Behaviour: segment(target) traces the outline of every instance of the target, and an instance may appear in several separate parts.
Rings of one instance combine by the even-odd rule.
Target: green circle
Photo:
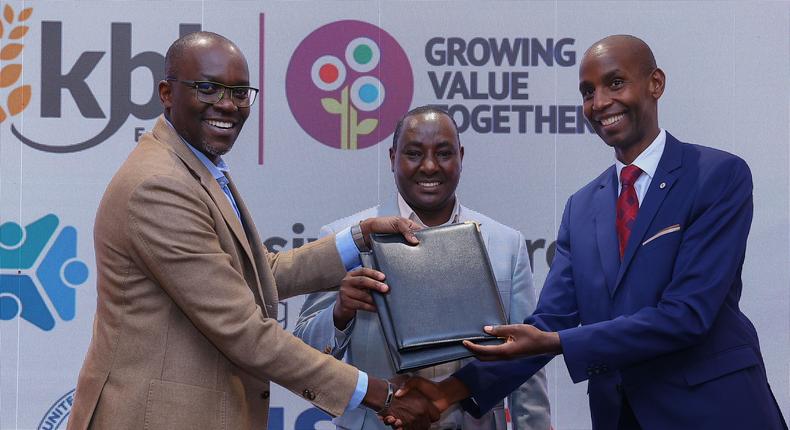
[[[369,45],[359,45],[354,49],[353,56],[355,61],[359,64],[366,64],[370,62],[373,56],[373,52]]]

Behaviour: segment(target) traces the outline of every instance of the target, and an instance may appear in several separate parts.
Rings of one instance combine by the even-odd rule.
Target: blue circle
[[[64,275],[65,279],[69,284],[74,285],[79,285],[83,283],[87,280],[88,276],[88,269],[87,265],[80,261],[72,261],[67,264],[64,269]]]
[[[18,315],[19,311],[19,303],[14,299],[5,295],[0,298],[0,320],[10,320],[14,318]]]
[[[367,103],[371,103],[375,102],[379,95],[378,89],[375,85],[371,84],[365,84],[360,87],[359,92],[359,97],[363,102]]]
[[[0,243],[5,246],[10,248],[14,248],[22,241],[24,233],[20,225],[13,222],[8,222],[0,226]]]

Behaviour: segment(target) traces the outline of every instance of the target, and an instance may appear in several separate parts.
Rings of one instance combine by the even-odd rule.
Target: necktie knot
[[[637,166],[632,164],[623,168],[620,173],[620,181],[622,186],[624,187],[633,185],[639,177],[643,171]]]

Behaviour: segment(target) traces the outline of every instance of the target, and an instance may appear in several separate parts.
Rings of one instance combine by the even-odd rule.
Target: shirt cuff
[[[367,392],[368,382],[368,374],[360,370],[358,376],[357,384],[353,395],[345,411],[348,412],[359,407]]]
[[[333,326],[334,330],[335,349],[340,348],[344,348],[347,344],[350,339],[350,336],[352,332],[355,320],[354,317],[343,330],[341,330]]]
[[[354,242],[349,227],[341,231],[335,235],[335,244],[340,256],[346,270],[349,271],[357,267],[361,266],[361,260],[359,255],[359,251]]]

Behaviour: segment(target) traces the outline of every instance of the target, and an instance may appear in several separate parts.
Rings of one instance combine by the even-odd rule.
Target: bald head
[[[606,55],[611,55],[615,53],[619,56],[628,57],[632,62],[638,66],[640,71],[645,75],[653,72],[657,67],[653,53],[649,46],[640,38],[630,35],[610,35],[592,44],[585,52],[582,62],[591,57]]]
[[[186,54],[196,48],[215,46],[222,46],[226,49],[237,52],[241,54],[240,49],[231,41],[225,37],[216,33],[204,31],[199,31],[184,35],[171,44],[165,56],[165,72],[167,77],[177,77],[180,65],[183,64]]]

